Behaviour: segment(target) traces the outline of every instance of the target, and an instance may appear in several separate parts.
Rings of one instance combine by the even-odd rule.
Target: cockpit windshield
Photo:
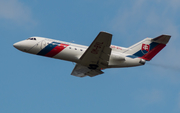
[[[29,38],[26,40],[36,40],[36,38]]]

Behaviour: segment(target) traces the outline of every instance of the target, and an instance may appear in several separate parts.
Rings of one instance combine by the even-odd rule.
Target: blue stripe
[[[158,45],[160,43],[152,42],[150,45],[150,51]]]
[[[53,42],[49,44],[38,53],[37,55],[40,55],[44,56],[57,46],[59,44],[61,44],[57,42]]]
[[[137,58],[137,56],[131,55],[126,56],[132,58]]]
[[[126,57],[135,58],[144,56],[144,52],[143,54],[142,50],[140,50],[132,55],[129,55]],[[148,51],[150,51],[158,45],[160,43],[152,42],[150,45],[150,50]]]
[[[139,51],[132,55],[136,56],[141,57],[144,55],[140,49]]]

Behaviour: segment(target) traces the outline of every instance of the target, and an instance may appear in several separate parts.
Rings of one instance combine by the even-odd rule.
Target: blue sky
[[[0,0],[0,42],[1,46],[0,85],[0,113],[38,113],[40,112],[47,113],[51,112],[56,113],[101,113],[138,113],[157,113],[161,112],[168,113],[180,113],[180,63],[179,58],[180,54],[179,50],[180,34],[180,18],[179,14],[180,10],[180,1],[176,0],[115,0],[66,0],[68,1],[54,0],[49,1],[47,0]],[[127,47],[147,37],[153,38],[162,34],[166,34],[173,35],[166,48],[161,51],[152,61],[141,67],[126,68],[110,69],[104,70],[105,74],[90,78],[91,77],[79,78],[70,75],[75,65],[70,62],[54,59],[24,53],[14,48],[13,43],[20,41],[32,36],[39,36],[46,37],[69,42],[74,41],[79,44],[88,45],[91,43],[100,31],[106,31],[113,34],[112,44]]]

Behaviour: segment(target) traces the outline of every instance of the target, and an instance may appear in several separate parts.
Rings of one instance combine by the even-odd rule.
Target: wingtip
[[[106,34],[113,35],[110,33],[105,31],[101,31],[100,33],[104,33]]]

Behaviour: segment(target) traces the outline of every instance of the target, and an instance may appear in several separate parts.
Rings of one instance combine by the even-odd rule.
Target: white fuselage
[[[77,63],[80,63],[80,60],[79,60],[86,50],[87,50],[88,46],[81,45],[67,42],[50,39],[41,37],[32,37],[25,40],[21,41],[14,44],[14,47],[24,52],[30,53],[43,56],[50,57],[63,60],[69,61]],[[117,46],[111,45],[110,49],[111,48],[112,49],[109,60],[108,65],[103,69],[108,68],[127,67],[137,66],[144,65],[146,61],[140,58],[132,58],[128,57],[127,58],[128,54],[123,53],[129,49]]]
[[[144,65],[146,61],[149,61],[166,46],[171,37],[170,35],[161,35],[155,38],[146,38],[127,48],[111,45],[112,38],[112,34],[102,31],[101,31],[90,45],[89,47],[87,46],[71,43],[40,37],[32,37],[22,41],[15,43],[13,46],[18,49],[24,52],[54,58],[68,61],[75,62],[76,64],[71,74],[72,75],[79,77],[83,77],[88,76],[92,77],[105,73],[101,70],[108,68],[130,67]]]

